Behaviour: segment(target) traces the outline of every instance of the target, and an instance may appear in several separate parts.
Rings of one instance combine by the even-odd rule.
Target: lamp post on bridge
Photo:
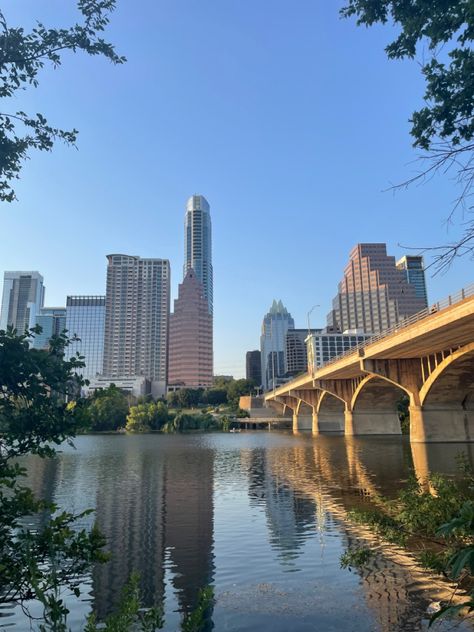
[[[311,314],[315,309],[320,307],[320,305],[315,303],[307,313],[308,335],[308,340],[311,344],[311,331],[310,316]],[[315,354],[315,349],[313,344],[312,348],[313,354],[312,362],[311,371],[312,376],[314,374],[315,362],[316,361]],[[307,346],[307,350],[308,352],[308,348]]]

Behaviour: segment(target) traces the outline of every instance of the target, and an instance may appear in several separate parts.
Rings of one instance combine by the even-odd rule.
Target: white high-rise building
[[[213,279],[212,256],[212,230],[209,204],[204,196],[198,195],[193,195],[188,200],[186,208],[185,221],[185,260],[183,274],[183,280],[189,269],[193,269],[204,287],[204,294],[209,306],[209,312],[213,314]]]
[[[150,380],[152,393],[155,398],[166,394],[168,355],[168,341],[170,298],[170,265],[168,260],[116,254],[107,255],[108,262],[107,275],[104,349],[104,375],[108,377],[121,377],[142,376]]]
[[[28,329],[35,326],[37,317],[41,309],[44,305],[45,288],[44,288],[42,275],[36,271],[6,271],[4,274],[4,279],[1,314],[0,317],[0,329],[6,330],[7,326],[13,326],[19,334],[22,334]]]

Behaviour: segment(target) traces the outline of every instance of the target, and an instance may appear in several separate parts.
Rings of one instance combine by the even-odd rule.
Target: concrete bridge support
[[[324,391],[321,396],[317,409],[318,432],[344,432],[345,424],[345,420],[344,413],[346,406],[344,401],[326,391]]]

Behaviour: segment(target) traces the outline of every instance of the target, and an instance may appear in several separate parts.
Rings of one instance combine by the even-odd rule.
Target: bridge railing
[[[464,299],[474,295],[474,283],[442,300],[437,302],[426,308],[400,321],[396,324],[385,330],[365,340],[344,353],[332,358],[323,364],[320,368],[325,367],[339,360],[343,357],[348,357],[355,354],[360,355],[360,351],[369,345],[379,341],[419,321],[462,301]],[[312,370],[316,370],[316,366]]]

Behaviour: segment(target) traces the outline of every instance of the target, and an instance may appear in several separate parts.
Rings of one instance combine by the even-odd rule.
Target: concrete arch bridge
[[[340,431],[346,435],[401,434],[397,403],[404,393],[409,399],[410,437],[411,442],[474,441],[474,284],[457,294],[413,316],[326,364],[321,368],[298,377],[265,395],[266,405],[279,406],[282,413],[292,410],[294,431],[312,429],[314,434],[326,431]]]

